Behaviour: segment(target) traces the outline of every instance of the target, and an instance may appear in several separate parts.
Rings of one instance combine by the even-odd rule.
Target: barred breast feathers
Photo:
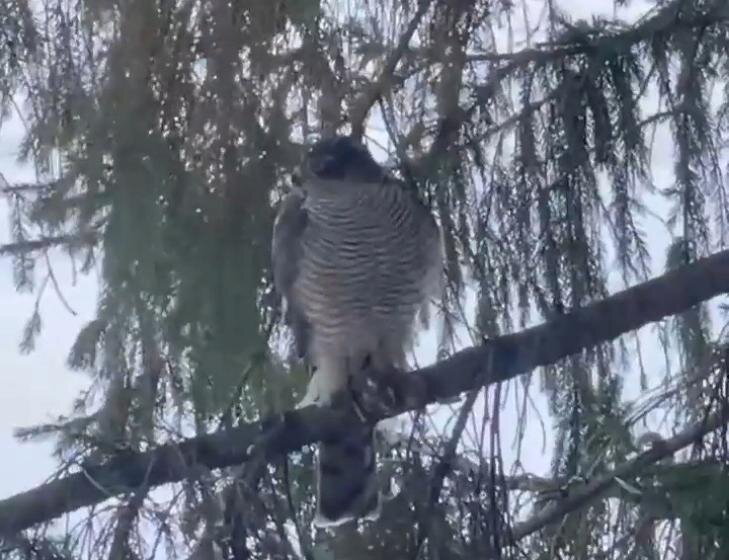
[[[297,287],[307,314],[317,325],[319,332],[336,338],[345,338],[361,328],[396,330],[401,337],[410,338],[417,314],[427,321],[427,309],[431,298],[439,296],[441,284],[442,254],[439,228],[427,208],[418,201],[413,193],[396,184],[379,183],[343,184],[336,181],[312,181],[307,184],[306,210],[309,216],[307,231],[301,241],[306,257],[302,263]]]

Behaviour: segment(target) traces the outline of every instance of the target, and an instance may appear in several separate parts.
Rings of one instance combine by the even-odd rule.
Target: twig
[[[97,240],[97,234],[92,231],[75,234],[66,234],[54,236],[43,237],[38,239],[21,241],[0,245],[0,256],[7,255],[14,255],[23,254],[48,248],[61,245],[72,245],[76,246],[92,244]]]
[[[425,14],[430,6],[432,0],[420,0],[418,8],[416,12],[395,48],[387,59],[377,80],[371,83],[357,100],[353,104],[350,114],[351,133],[354,138],[361,138],[364,131],[364,122],[370,109],[389,87],[393,81],[393,75],[397,65],[408,47],[410,41]]]
[[[51,262],[47,250],[44,255],[46,264],[47,271],[55,292],[60,301],[67,311],[73,316],[77,316],[77,312],[73,309],[63,293],[53,270],[53,266]]]
[[[59,181],[53,181],[46,183],[22,183],[1,187],[0,192],[7,195],[19,195],[25,193],[42,193],[52,191],[58,182]]]

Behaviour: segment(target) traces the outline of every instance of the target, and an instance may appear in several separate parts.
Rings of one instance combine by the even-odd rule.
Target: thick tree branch
[[[424,402],[430,403],[460,395],[464,391],[511,378],[577,353],[663,318],[686,310],[713,297],[729,292],[729,251],[723,251],[587,306],[520,332],[495,338],[482,346],[465,349],[445,360],[407,375],[416,394],[425,395],[418,404],[409,399],[411,410]],[[214,469],[246,462],[253,452],[267,460],[314,442],[329,439],[356,428],[357,418],[350,410],[309,407],[257,422],[161,446],[149,452],[120,455],[102,465],[87,466],[72,474],[0,501],[0,535],[13,533],[82,507],[98,503],[110,497],[130,492],[144,484],[150,487],[183,479],[194,464]]]

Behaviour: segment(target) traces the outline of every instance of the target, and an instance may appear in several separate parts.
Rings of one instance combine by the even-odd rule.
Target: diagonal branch
[[[616,483],[616,479],[632,479],[644,469],[688,446],[699,441],[704,436],[729,422],[728,410],[724,409],[708,416],[705,420],[697,422],[675,436],[666,440],[661,441],[660,445],[654,445],[648,450],[640,454],[632,460],[625,462],[603,476],[588,483],[582,489],[575,491],[563,500],[551,505],[529,519],[515,526],[512,532],[512,537],[515,542],[558,520],[567,514],[586,506],[610,490]]]
[[[426,397],[419,404],[445,400],[477,387],[506,380],[608,341],[647,324],[684,311],[700,303],[729,291],[729,249],[666,273],[661,276],[526,330],[492,339],[485,345],[462,350],[447,359],[407,375],[414,391]],[[161,446],[149,452],[120,455],[103,464],[82,467],[77,472],[0,501],[0,534],[11,534],[77,509],[135,489],[144,483],[151,487],[181,480],[187,476],[191,467],[197,464],[213,469],[239,464],[248,460],[254,449],[268,460],[323,439],[336,438],[357,426],[357,417],[350,410],[309,407],[257,422]],[[418,408],[411,398],[410,409]]]
[[[593,38],[585,34],[567,42],[541,45],[535,48],[528,48],[509,53],[500,53],[488,52],[467,54],[466,58],[468,62],[480,62],[505,63],[510,72],[524,68],[530,64],[539,65],[561,60],[568,56],[585,55],[614,51],[626,52],[638,44],[650,40],[658,34],[663,34],[726,24],[729,19],[729,4],[724,0],[717,0],[711,5],[704,7],[700,12],[692,14],[681,14],[685,0],[676,0],[665,5],[636,25],[612,33],[600,34]]]
[[[370,109],[375,103],[393,84],[395,80],[394,73],[397,65],[407,49],[411,39],[431,4],[431,0],[420,0],[417,10],[395,48],[386,60],[378,79],[370,84],[354,103],[350,111],[350,119],[352,136],[360,139],[364,131],[364,122]]]
[[[697,14],[681,14],[685,0],[675,0],[662,7],[633,27],[594,38],[585,35],[569,42],[536,48],[529,48],[510,53],[484,53],[466,54],[465,61],[471,63],[485,62],[491,64],[486,81],[474,88],[474,100],[467,108],[460,107],[449,114],[442,115],[430,149],[416,160],[409,163],[409,167],[421,174],[443,155],[445,148],[453,144],[457,134],[481,106],[493,97],[499,85],[507,78],[519,72],[527,71],[533,66],[539,67],[562,60],[571,56],[604,56],[608,53],[623,52],[627,53],[637,45],[648,42],[657,35],[676,33],[686,30],[726,25],[729,20],[729,4],[724,0],[716,0]]]

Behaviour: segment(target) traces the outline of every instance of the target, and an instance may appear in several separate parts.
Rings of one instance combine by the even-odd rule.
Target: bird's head
[[[343,180],[363,182],[377,182],[382,180],[384,175],[383,171],[363,144],[348,136],[334,136],[319,140],[308,151],[305,162],[305,173],[324,180]]]

